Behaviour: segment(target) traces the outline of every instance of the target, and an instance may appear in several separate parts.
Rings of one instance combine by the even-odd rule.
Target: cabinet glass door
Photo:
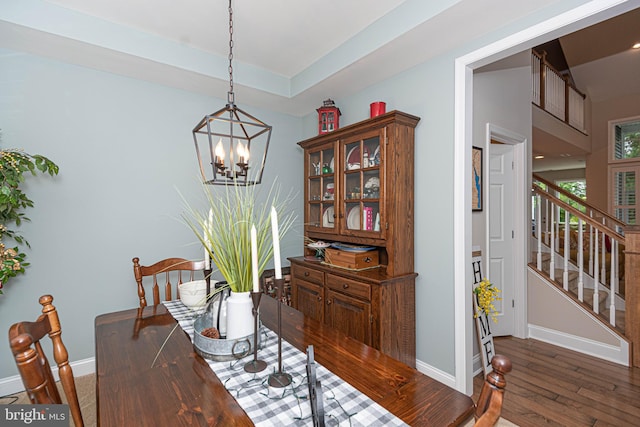
[[[326,148],[310,152],[308,156],[307,200],[308,218],[307,226],[318,229],[325,229],[329,231],[335,230],[336,225],[335,198],[336,185],[335,174],[335,151],[332,145]]]
[[[361,139],[344,141],[341,152],[343,156],[343,185],[341,202],[343,206],[340,225],[342,230],[350,234],[359,234],[368,235],[374,233],[379,236],[382,230],[381,225],[383,213],[381,207],[382,176],[381,165],[383,155],[380,144],[380,133],[376,132],[368,135]]]

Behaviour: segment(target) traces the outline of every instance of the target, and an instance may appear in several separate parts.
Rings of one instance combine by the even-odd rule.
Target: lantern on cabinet
[[[335,105],[333,100],[328,99],[323,102],[323,106],[317,109],[318,115],[318,128],[319,134],[323,134],[339,129],[339,117],[341,114],[340,110]]]

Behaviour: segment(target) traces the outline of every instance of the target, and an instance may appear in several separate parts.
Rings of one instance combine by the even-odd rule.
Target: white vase
[[[252,300],[250,296],[250,292],[241,292],[237,293],[232,291],[227,301],[227,326],[226,330],[227,334],[227,340],[245,337],[254,333],[254,320],[252,311],[253,305]]]

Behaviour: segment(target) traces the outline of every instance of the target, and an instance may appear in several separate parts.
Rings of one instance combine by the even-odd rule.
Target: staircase
[[[624,232],[627,225],[594,207],[577,197],[539,176],[534,173],[532,191],[534,212],[532,226],[532,261],[529,266],[561,291],[577,305],[586,310],[620,337],[621,340],[630,341],[625,325],[627,303],[625,295],[625,281],[630,284],[629,277],[625,278],[625,249],[626,242]]]
[[[568,290],[566,289],[567,293],[578,303],[587,308],[599,317],[603,323],[610,324],[610,313],[611,311],[607,302],[610,295],[608,288],[600,288],[597,297],[596,295],[598,310],[597,314],[594,308],[594,296],[595,292],[593,287],[583,287],[581,296],[578,282],[579,274],[578,270],[570,269],[567,273]],[[542,253],[542,267],[541,272],[558,287],[564,289],[564,269],[556,268],[554,273],[555,280],[551,280],[550,269],[550,263],[551,257],[549,252]],[[625,328],[625,312],[618,304],[615,310],[615,322],[613,328],[624,336]],[[573,262],[571,268],[577,268]],[[533,254],[535,260],[536,253]]]

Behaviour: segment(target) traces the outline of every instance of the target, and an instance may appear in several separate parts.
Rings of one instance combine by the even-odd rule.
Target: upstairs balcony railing
[[[576,88],[569,82],[568,77],[563,75],[552,67],[546,60],[546,53],[540,54],[532,50],[532,59],[531,63],[532,71],[532,102],[536,105],[582,133],[586,133],[585,124],[585,109],[584,107],[585,95]]]

